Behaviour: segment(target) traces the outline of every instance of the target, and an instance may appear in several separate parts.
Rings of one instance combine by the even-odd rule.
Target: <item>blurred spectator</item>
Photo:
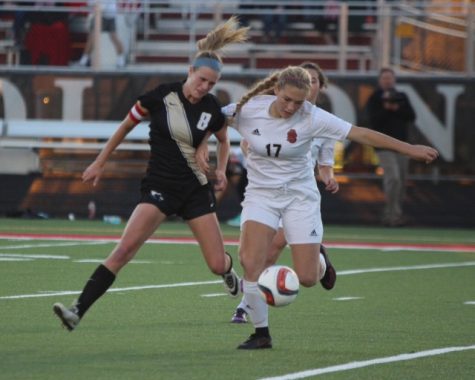
[[[337,40],[338,25],[339,21],[340,13],[340,5],[338,1],[332,0],[327,0],[323,2],[323,9],[317,6],[317,3],[313,6],[307,7],[310,14],[306,16],[306,19],[314,24],[314,28],[321,33],[326,44],[335,44]],[[320,15],[314,14],[315,10],[324,13]]]
[[[116,65],[118,67],[124,67],[126,64],[126,59],[123,45],[118,36],[116,30],[117,1],[102,1],[100,2],[102,18],[102,31],[108,32],[117,54]],[[89,32],[84,51],[80,59],[76,64],[85,67],[90,65],[91,61],[91,56],[94,46],[94,28],[95,22],[93,13],[90,16],[90,21]],[[95,4],[96,0],[88,0],[91,6]]]
[[[283,32],[287,27],[287,16],[284,5],[272,5],[275,1],[268,1],[270,5],[264,5],[263,8],[271,12],[262,15],[264,37],[264,42],[279,42]]]
[[[378,82],[378,88],[370,97],[367,104],[367,112],[371,128],[377,131],[398,139],[407,142],[409,129],[415,119],[415,113],[406,94],[395,89],[396,77],[394,71],[389,68],[383,68],[380,72]],[[383,178],[383,185],[386,201],[382,223],[389,226],[400,226],[405,224],[405,220],[403,216],[402,206],[406,191],[406,182],[408,170],[408,158],[402,154],[392,151],[381,149],[376,149],[380,164],[384,171]]]
[[[68,21],[68,12],[61,10],[64,6],[64,2],[45,1],[38,1],[34,2],[22,2],[18,4],[18,9],[15,14],[14,27],[15,40],[20,49],[24,49],[20,62],[23,64],[29,64],[68,65],[70,58],[70,47],[71,49]],[[56,7],[58,11],[48,10]],[[22,6],[26,9],[22,10]]]

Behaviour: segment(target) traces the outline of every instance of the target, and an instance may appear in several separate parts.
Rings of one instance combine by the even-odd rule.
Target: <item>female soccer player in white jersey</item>
[[[175,214],[181,216],[188,224],[199,244],[206,263],[212,272],[223,277],[226,288],[231,295],[236,296],[239,290],[239,279],[233,270],[231,256],[225,252],[222,236],[215,212],[216,206],[214,194],[205,176],[198,168],[195,152],[204,137],[213,132],[219,142],[217,170],[218,189],[222,189],[226,184],[225,170],[229,152],[229,140],[227,136],[225,119],[221,112],[221,107],[216,97],[209,93],[220,77],[222,61],[217,51],[229,43],[245,41],[248,28],[241,28],[237,19],[233,17],[217,27],[197,43],[198,52],[189,69],[186,81],[160,85],[155,89],[141,96],[96,159],[83,173],[83,181],[92,181],[95,186],[100,178],[107,159],[130,131],[145,117],[150,118],[150,138],[151,154],[145,177],[142,182],[142,195],[126,226],[120,241],[103,264],[99,265],[86,284],[77,301],[69,309],[60,303],[54,304],[53,310],[68,330],[73,330],[91,305],[107,291],[122,268],[133,258],[139,249],[169,215]]]
[[[241,349],[259,349],[272,347],[268,321],[268,307],[258,292],[257,279],[265,267],[269,248],[281,218],[283,223],[284,232],[292,253],[293,265],[302,286],[310,287],[316,284],[320,270],[319,251],[323,230],[312,164],[308,156],[312,140],[317,136],[338,140],[349,139],[363,144],[397,151],[414,159],[429,163],[438,157],[438,152],[431,147],[406,143],[365,128],[355,126],[305,101],[311,86],[310,76],[304,68],[291,66],[274,74],[260,82],[253,88],[236,104],[231,104],[223,109],[226,115],[233,118],[232,125],[250,145],[247,159],[248,171],[248,184],[243,205],[239,257],[244,270],[243,289],[249,308],[249,314],[256,331],[244,342],[237,347]],[[275,95],[258,95],[267,93],[273,87]]]
[[[334,149],[335,141],[327,138],[316,138],[312,140],[310,151],[311,151],[312,166],[318,170],[318,176],[325,186],[325,190],[335,194],[339,189],[339,185],[334,176],[333,168],[334,162]],[[328,80],[319,65],[315,63],[306,61],[299,65],[307,70],[311,78],[311,87],[307,99],[311,104],[316,104],[320,91],[327,86]],[[334,287],[336,280],[336,271],[329,259],[326,248],[321,243],[319,259],[321,264],[320,271],[319,280],[323,288],[329,290]],[[287,244],[282,224],[280,220],[278,229],[273,239],[269,249],[266,266],[274,265]],[[243,296],[231,319],[231,323],[247,323],[247,304]],[[246,141],[242,140],[241,147],[246,156],[248,147]]]

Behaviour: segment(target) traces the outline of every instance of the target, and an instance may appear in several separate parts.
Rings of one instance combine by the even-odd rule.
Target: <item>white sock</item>
[[[239,308],[245,310],[247,314],[249,310],[248,307],[246,300],[245,294],[244,293],[239,304],[237,307],[237,309]]]
[[[268,327],[268,306],[260,294],[257,286],[257,282],[250,282],[243,279],[243,291],[246,303],[246,307],[245,309],[248,313],[251,320],[255,328],[264,327]]]
[[[83,65],[87,65],[88,61],[89,63],[89,57],[90,59],[89,55],[85,54],[83,54],[80,59],[79,62],[79,64]]]
[[[122,55],[118,55],[116,60],[116,64],[118,67],[122,67],[125,66],[126,62],[126,60],[125,55],[121,54]]]
[[[326,265],[324,257],[320,252],[319,256],[320,266],[319,281],[322,279],[325,274],[326,270]]]

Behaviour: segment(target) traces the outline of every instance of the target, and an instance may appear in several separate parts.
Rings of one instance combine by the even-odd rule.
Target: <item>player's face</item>
[[[197,102],[206,95],[210,92],[219,79],[220,74],[214,70],[205,66],[197,68],[190,68],[188,76],[184,86],[184,91],[185,95],[191,103]]]
[[[385,71],[380,75],[379,80],[379,85],[381,89],[385,91],[391,89],[395,87],[395,78],[394,74],[388,71]]]
[[[309,92],[303,89],[300,89],[292,85],[285,85],[284,87],[275,89],[275,93],[276,97],[277,97],[272,106],[276,115],[277,116],[285,119],[289,118],[295,114],[300,108],[307,98],[308,93]]]
[[[311,86],[310,91],[307,97],[307,100],[313,104],[315,104],[317,99],[320,92],[320,83],[319,79],[318,72],[312,69],[308,68],[306,68],[311,77]]]

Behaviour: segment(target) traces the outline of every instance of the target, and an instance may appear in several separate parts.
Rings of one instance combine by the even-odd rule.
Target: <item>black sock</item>
[[[104,294],[114,281],[116,276],[108,268],[101,264],[96,269],[86,284],[82,292],[77,301],[76,307],[78,308],[78,313],[79,317],[82,317],[94,302]]]
[[[269,328],[267,327],[261,327],[259,328],[255,328],[255,335],[261,337],[270,337]]]

